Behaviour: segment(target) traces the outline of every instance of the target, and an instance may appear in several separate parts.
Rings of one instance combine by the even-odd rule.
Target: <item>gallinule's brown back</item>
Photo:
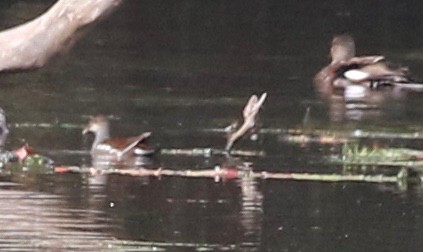
[[[91,155],[95,157],[101,156],[104,157],[116,158],[118,160],[122,159],[126,157],[135,156],[148,156],[153,154],[154,150],[145,143],[147,138],[152,134],[150,132],[146,132],[141,134],[137,136],[129,137],[110,138],[109,127],[109,122],[106,116],[100,115],[91,118],[88,125],[83,129],[83,134],[86,134],[90,132],[94,134],[95,138],[91,148]]]

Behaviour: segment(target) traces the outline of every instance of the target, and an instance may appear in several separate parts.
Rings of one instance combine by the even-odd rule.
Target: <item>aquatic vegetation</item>
[[[413,166],[417,167],[423,165],[423,151],[411,149],[403,148],[388,148],[374,147],[364,146],[360,147],[358,143],[348,143],[343,145],[342,152],[342,162],[348,164],[373,164],[394,165],[392,166],[401,165]]]
[[[18,176],[22,177],[28,175],[34,175],[52,173],[53,171],[54,164],[53,160],[47,157],[33,152],[29,145],[25,145],[20,148],[14,151],[3,151],[0,156],[0,175],[5,175]]]

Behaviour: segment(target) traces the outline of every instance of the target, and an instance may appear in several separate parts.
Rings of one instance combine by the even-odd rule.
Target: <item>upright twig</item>
[[[233,132],[228,134],[227,143],[225,149],[228,153],[233,146],[234,143],[243,136],[250,130],[254,128],[256,124],[257,115],[259,111],[267,96],[267,93],[263,93],[259,99],[256,95],[252,95],[244,108],[243,113],[244,122],[238,129]]]

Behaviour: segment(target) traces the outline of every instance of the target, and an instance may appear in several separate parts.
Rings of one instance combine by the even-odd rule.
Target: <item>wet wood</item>
[[[263,104],[267,97],[267,93],[263,93],[259,99],[256,95],[252,95],[249,99],[246,105],[243,110],[243,118],[244,120],[242,125],[237,129],[233,132],[228,135],[227,143],[225,149],[225,150],[229,152],[233,146],[235,142],[245,135],[249,131],[255,127],[258,113]]]
[[[187,156],[195,157],[196,156],[200,156],[209,157],[215,155],[227,155],[229,154],[233,156],[256,157],[262,156],[260,157],[262,157],[266,155],[264,151],[244,150],[230,150],[229,152],[225,150],[210,148],[193,148],[191,149],[162,149],[160,150],[160,154],[164,155]]]
[[[53,56],[69,48],[76,40],[80,31],[85,27],[101,18],[117,7],[123,0],[60,0],[43,14],[35,19],[21,25],[6,30],[0,33],[0,71],[6,71],[36,68],[44,66]]]
[[[123,169],[99,169],[92,167],[88,168],[73,166],[60,166],[53,169],[57,173],[65,173],[69,172],[88,173],[92,175],[99,175],[114,174],[136,176],[151,176],[155,177],[166,176],[176,177],[197,178],[213,178],[216,180],[240,179],[246,177],[250,177],[258,179],[265,179],[307,181],[330,182],[332,183],[341,182],[355,182],[378,183],[398,183],[407,178],[407,174],[401,170],[397,175],[392,176],[380,174],[376,175],[352,174],[329,174],[307,173],[296,173],[284,172],[280,173],[263,171],[259,171],[255,172],[250,170],[246,171],[233,167],[228,168],[219,166],[214,169],[198,170],[176,170],[160,168],[156,169],[133,168]]]

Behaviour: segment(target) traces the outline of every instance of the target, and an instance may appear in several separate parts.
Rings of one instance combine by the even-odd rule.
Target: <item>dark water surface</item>
[[[375,116],[352,121],[344,114],[342,120],[332,121],[327,107],[315,94],[312,83],[313,75],[328,62],[329,43],[334,34],[348,32],[355,35],[360,53],[383,53],[395,62],[409,66],[416,79],[423,79],[423,25],[421,15],[423,6],[420,2],[376,1],[143,1],[127,0],[114,14],[91,29],[75,48],[46,67],[36,71],[0,75],[0,105],[6,111],[11,130],[6,148],[14,149],[27,142],[41,153],[54,159],[57,165],[90,166],[89,150],[92,138],[82,136],[81,131],[90,115],[103,114],[112,115],[112,135],[130,135],[149,130],[153,132],[151,142],[157,149],[224,148],[225,135],[215,129],[222,129],[241,116],[242,107],[252,93],[269,92],[260,117],[264,129],[284,129],[300,126],[307,107],[311,107],[311,122],[314,127],[359,128],[419,128],[423,120],[421,94],[410,95],[404,102],[391,104]],[[213,178],[145,177],[115,175],[91,176],[76,174],[46,174],[24,181],[6,180],[0,184],[0,249],[20,251],[147,251],[154,250],[189,251],[219,250],[240,251],[419,251],[423,244],[423,195],[419,185],[403,190],[395,184],[337,183],[244,179],[215,182]],[[264,133],[256,143],[245,139],[235,145],[237,149],[262,150],[267,154],[263,157],[240,157],[238,162],[250,162],[254,171],[339,173],[342,167],[324,162],[329,155],[340,156],[340,146],[314,145],[302,146],[286,143],[279,134]],[[0,27],[6,28],[28,20],[42,12],[54,1],[8,1],[0,3]],[[154,157],[149,166],[157,168],[204,170],[226,162],[225,157],[193,157],[161,154]],[[399,147],[423,148],[419,141],[407,142],[392,142]]]

